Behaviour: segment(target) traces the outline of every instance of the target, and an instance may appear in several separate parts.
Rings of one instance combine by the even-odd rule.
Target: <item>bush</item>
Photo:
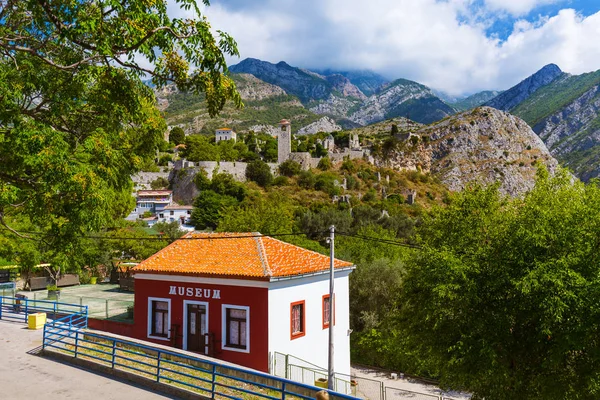
[[[332,196],[341,194],[341,190],[340,186],[336,185],[335,182],[337,180],[337,176],[331,173],[322,173],[317,176],[315,182],[315,189],[322,191]]]
[[[273,176],[270,168],[268,164],[261,160],[256,160],[251,162],[247,165],[246,172],[246,178],[257,183],[258,184],[263,187],[267,187],[271,184],[273,180]]]
[[[318,168],[323,171],[327,171],[327,170],[331,169],[332,165],[331,160],[330,161],[329,157],[323,157],[319,162],[317,168]]]
[[[151,188],[154,190],[166,188],[169,186],[169,182],[166,178],[162,177],[158,177],[157,179],[153,180],[150,184]]]
[[[291,160],[286,160],[286,161],[282,163],[279,167],[279,173],[284,176],[291,177],[297,175],[301,172],[301,166],[298,162]]]
[[[340,168],[345,171],[349,173],[355,173],[357,169],[353,161],[349,159],[345,159],[347,160],[344,160]]]
[[[289,185],[289,179],[285,176],[279,176],[274,179],[272,184],[275,186],[285,186]]]
[[[374,189],[370,189],[362,198],[362,201],[367,202],[373,201],[376,200],[377,196],[377,194],[375,190]]]
[[[316,181],[315,175],[310,171],[303,171],[299,174],[298,181],[299,186],[305,189],[313,189],[315,185]]]
[[[184,142],[185,140],[185,134],[184,130],[180,127],[176,127],[172,128],[169,134],[169,142],[178,145]]]

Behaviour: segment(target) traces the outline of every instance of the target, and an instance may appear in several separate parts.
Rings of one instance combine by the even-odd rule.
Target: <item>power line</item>
[[[337,234],[342,236],[351,237],[367,241],[371,241],[386,244],[415,249],[422,249],[423,247],[418,245],[402,242],[396,241],[389,239],[385,239],[374,237],[356,234],[352,234],[344,232],[336,232]]]

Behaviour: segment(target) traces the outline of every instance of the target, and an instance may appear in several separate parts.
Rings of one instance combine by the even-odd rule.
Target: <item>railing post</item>
[[[282,385],[282,400],[285,400],[286,396],[286,382],[283,382]]]
[[[54,302],[53,305],[53,318],[55,322],[57,318],[57,302]]]
[[[0,297],[0,319],[2,319],[2,315],[3,303],[3,297]]]
[[[289,374],[289,354],[286,354],[285,359],[285,377],[286,379],[290,379]]]
[[[77,331],[75,331],[75,358],[77,358],[78,354],[78,338],[79,332]]]
[[[385,398],[385,394],[384,383],[382,382],[380,382],[381,398],[381,400],[384,400]]]
[[[156,382],[160,382],[160,377],[161,359],[161,353],[162,352],[158,351],[157,356],[157,367]]]
[[[105,311],[107,320],[109,317],[109,301],[107,298],[106,303],[106,309]]]
[[[28,309],[28,298],[26,298],[22,300],[25,300],[25,323],[27,323]]]
[[[211,392],[212,390],[212,394],[211,398],[214,400],[216,392],[215,394],[216,387],[215,382],[216,384],[216,364],[213,364],[212,367],[212,387]]]
[[[42,349],[43,350],[45,349],[46,341],[46,332],[47,334],[46,330],[47,326],[48,325],[44,324],[43,332],[43,336]]]
[[[113,340],[112,358],[112,366],[113,370],[115,368],[115,364],[116,348],[116,340]]]

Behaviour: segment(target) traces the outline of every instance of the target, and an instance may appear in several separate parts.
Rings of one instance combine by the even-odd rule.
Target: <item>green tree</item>
[[[301,171],[301,166],[298,162],[291,160],[287,160],[285,161],[279,165],[279,173],[284,176],[291,177],[298,175]]]
[[[588,185],[575,181],[563,170],[552,179],[541,169],[534,189],[522,199],[505,199],[495,188],[470,188],[455,196],[447,208],[436,208],[417,231],[422,248],[408,264],[400,299],[402,306],[398,324],[412,348],[438,371],[443,385],[468,390],[478,399],[597,399],[600,395],[600,379],[597,372],[599,352],[597,322],[599,318],[600,252],[596,251],[600,238],[600,190],[595,182]]]
[[[194,162],[203,161],[219,161],[219,148],[213,143],[211,143],[207,137],[202,135],[191,135],[186,138],[185,143],[185,148],[180,153],[182,157]]]
[[[194,225],[197,229],[216,229],[221,219],[226,215],[225,210],[238,204],[238,200],[234,197],[227,195],[218,194],[212,190],[205,190],[198,195],[194,202],[194,208],[192,212],[191,218]]]
[[[180,229],[180,225],[176,220],[171,222],[160,222],[153,225],[152,228],[161,235],[166,238],[171,242],[178,238],[182,237],[186,232]]]
[[[163,189],[168,187],[169,186],[169,182],[166,178],[162,177],[158,177],[150,183],[151,188],[155,190],[158,189]]]
[[[294,222],[294,217],[293,206],[282,196],[273,194],[268,197],[264,197],[248,198],[237,207],[231,207],[225,211],[225,214],[218,227],[218,231],[241,232],[260,232],[264,234],[285,233],[291,233]]]
[[[167,0],[150,1],[87,0],[77,1],[56,0],[51,2],[7,2],[1,7],[0,44],[0,222],[7,230],[16,230],[8,224],[10,216],[25,214],[36,230],[47,232],[45,246],[63,250],[83,232],[111,225],[115,219],[124,215],[132,208],[130,176],[141,168],[144,160],[153,155],[166,128],[158,110],[152,90],[140,80],[143,75],[149,76],[154,84],[160,87],[172,82],[181,90],[205,94],[209,113],[214,116],[230,100],[241,106],[241,99],[227,73],[226,56],[238,55],[235,42],[225,32],[216,37],[195,1],[181,0],[176,3],[181,7],[194,10],[195,19],[171,18],[167,12]]]
[[[332,168],[332,163],[329,157],[324,157],[319,160],[317,167],[317,168],[323,171],[326,171]]]
[[[178,145],[184,143],[186,137],[184,131],[181,127],[177,126],[173,128],[172,128],[169,134],[169,142],[175,144],[173,145]]]
[[[223,140],[218,143],[217,146],[219,154],[219,160],[224,161],[237,161],[239,158],[239,153],[236,147],[234,142],[231,140]]]
[[[257,183],[258,184],[263,187],[267,187],[272,183],[273,179],[273,175],[270,168],[268,164],[261,160],[256,160],[249,163],[246,168],[246,178]]]

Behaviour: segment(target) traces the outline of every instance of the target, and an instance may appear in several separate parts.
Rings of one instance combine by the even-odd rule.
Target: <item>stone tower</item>
[[[279,124],[280,130],[278,136],[278,163],[282,163],[288,159],[291,152],[291,124],[287,119],[282,119]]]
[[[350,134],[349,137],[349,146],[350,150],[360,150],[361,147],[360,146],[359,138],[358,134]]]

